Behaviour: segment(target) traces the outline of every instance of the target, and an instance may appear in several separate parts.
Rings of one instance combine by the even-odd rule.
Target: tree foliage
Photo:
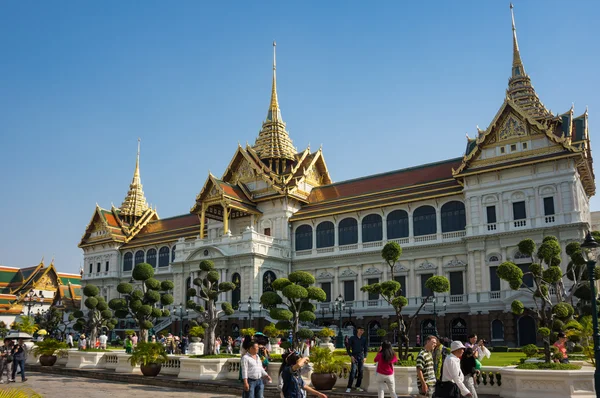
[[[108,309],[108,305],[103,297],[99,295],[100,291],[94,284],[89,284],[84,287],[83,292],[87,298],[83,302],[88,312],[78,311],[73,315],[77,317],[76,322],[73,327],[77,331],[87,333],[91,341],[94,342],[99,333],[102,329],[112,330],[118,323],[117,319],[113,316],[113,312]]]
[[[201,323],[205,324],[205,352],[214,352],[215,332],[220,317],[225,315],[229,316],[235,314],[232,305],[226,301],[221,304],[221,308],[217,309],[216,303],[220,294],[233,290],[236,286],[230,282],[225,282],[219,283],[219,273],[215,270],[214,263],[209,260],[202,260],[199,266],[200,272],[200,276],[194,279],[193,283],[196,287],[188,290],[189,297],[196,297],[203,302],[198,304],[192,299],[187,301],[186,306],[197,313]]]
[[[314,306],[310,301],[322,302],[326,300],[326,294],[321,288],[313,286],[315,282],[314,276],[307,272],[301,271],[296,271],[289,274],[287,278],[278,278],[273,281],[271,285],[274,291],[270,292],[266,292],[261,296],[260,301],[263,306],[270,309],[269,313],[272,318],[279,321],[276,325],[277,329],[285,330],[290,329],[292,333],[293,342],[296,348],[300,347],[298,339],[308,338],[312,337],[312,331],[304,328],[300,328],[300,322],[311,322],[315,320]]]
[[[148,341],[148,330],[153,327],[157,319],[161,317],[169,316],[169,311],[159,309],[159,303],[165,306],[173,304],[173,297],[165,287],[169,287],[172,289],[173,283],[169,281],[160,282],[153,278],[154,274],[154,269],[150,264],[144,263],[139,263],[134,268],[132,272],[133,279],[141,283],[135,286],[129,283],[121,283],[117,286],[117,290],[122,294],[122,298],[113,298],[108,304],[109,308],[115,311],[115,315],[122,319],[130,315],[134,320],[140,329],[141,341]]]

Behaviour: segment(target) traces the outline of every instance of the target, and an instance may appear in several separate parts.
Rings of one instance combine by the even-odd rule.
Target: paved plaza
[[[84,396],[88,398],[124,397],[142,396],[152,394],[157,394],[161,397],[185,398],[189,397],[202,398],[226,398],[237,397],[234,395],[218,394],[206,392],[193,391],[181,389],[171,389],[167,387],[160,387],[147,385],[131,384],[79,377],[29,372],[27,375],[28,380],[24,383],[19,382],[0,385],[0,390],[10,387],[17,387],[26,386],[34,390],[45,398],[61,398],[79,396]]]

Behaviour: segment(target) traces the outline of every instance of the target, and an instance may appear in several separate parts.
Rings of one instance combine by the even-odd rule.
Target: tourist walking
[[[132,341],[130,335],[126,336],[125,343],[124,342],[125,353],[130,354],[132,353],[133,345]]]
[[[460,362],[461,370],[464,376],[465,380],[465,384],[472,395],[473,398],[477,398],[477,395],[475,387],[475,378],[478,372],[477,367],[477,361],[474,356],[475,350],[470,347],[466,348]]]
[[[3,346],[0,347],[0,384],[4,384],[3,376],[6,372],[6,383],[14,381],[12,377],[12,369],[13,357],[11,352],[13,343],[11,339],[5,339]]]
[[[453,398],[460,398],[462,393],[462,397],[473,398],[471,393],[464,383],[464,376],[461,370],[460,361],[466,347],[459,341],[452,341],[450,348],[451,353],[444,359],[442,374],[442,380],[440,384],[436,386],[436,397]]]
[[[234,344],[233,340],[231,336],[228,336],[227,341],[227,347],[226,352],[229,354],[233,354],[233,344]]]
[[[87,342],[85,334],[81,334],[79,337],[78,345],[78,349],[81,350],[86,350],[87,346]]]
[[[12,377],[11,378],[13,382],[14,382],[17,365],[19,365],[22,382],[28,381],[25,375],[25,362],[27,355],[27,349],[24,343],[24,339],[19,339],[17,344],[13,347],[11,352],[13,359]]]
[[[384,392],[386,385],[392,398],[397,398],[397,394],[395,392],[395,386],[394,369],[393,364],[397,362],[397,358],[389,341],[384,341],[381,346],[380,351],[375,355],[374,362],[377,364],[376,369],[376,380],[378,384],[378,398],[384,398]]]
[[[558,340],[552,345],[556,347],[557,347],[561,359],[557,360],[556,361],[556,362],[565,363],[569,363],[566,346],[567,338],[565,334],[561,332],[560,331],[557,335]]]
[[[74,344],[73,343],[73,333],[69,333],[67,336],[67,344],[69,348],[73,348]]]
[[[132,342],[133,346],[134,349],[137,345],[138,341],[138,337],[136,333],[134,332],[131,337]]]
[[[261,361],[258,355],[258,343],[252,342],[248,348],[248,352],[242,357],[241,365],[242,373],[242,379],[244,387],[243,398],[263,398],[264,386],[262,377],[266,377],[271,382],[271,378],[265,370],[263,369]]]
[[[326,395],[306,385],[302,377],[303,374],[310,370],[308,357],[302,357],[296,352],[291,352],[282,357],[282,365],[279,371],[279,384],[281,391],[281,396],[284,398],[304,398],[308,394],[314,395],[320,398],[327,398]]]
[[[105,350],[107,349],[107,345],[108,337],[107,337],[105,332],[102,332],[102,333],[98,340],[99,340],[99,348]]]
[[[363,368],[367,355],[368,350],[366,337],[363,336],[364,328],[359,326],[356,330],[356,335],[354,335],[348,340],[347,353],[351,359],[351,368],[346,393],[350,393],[352,389],[352,385],[355,377],[357,378],[355,390],[359,392],[365,391],[361,388],[361,384],[363,376]]]
[[[423,349],[418,354],[416,361],[417,382],[419,393],[419,397],[430,398],[434,396],[435,391],[436,377],[434,367],[434,362],[432,354],[437,346],[437,337],[430,335],[426,337],[425,336]]]
[[[214,352],[215,355],[219,355],[220,353],[220,347],[222,342],[220,338],[221,337],[217,337],[215,341]]]

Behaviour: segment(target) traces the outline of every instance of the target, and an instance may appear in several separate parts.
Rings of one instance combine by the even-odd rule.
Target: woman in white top
[[[464,376],[461,370],[460,363],[460,359],[464,353],[465,347],[460,341],[453,341],[450,348],[451,352],[444,361],[443,365],[442,382],[446,383],[443,389],[449,388],[448,384],[449,382],[453,383],[459,388],[460,395],[455,397],[459,398],[461,394],[463,397],[471,398],[472,395],[464,383]]]

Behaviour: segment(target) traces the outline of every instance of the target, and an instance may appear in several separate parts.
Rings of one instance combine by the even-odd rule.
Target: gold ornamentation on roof
[[[531,116],[537,119],[549,118],[554,116],[545,107],[540,100],[535,91],[530,78],[526,73],[524,67],[520,54],[517,38],[512,2],[510,5],[512,22],[513,46],[513,57],[512,72],[507,91],[507,97],[513,101],[517,105]]]
[[[141,217],[145,211],[149,209],[142,187],[139,168],[140,150],[140,140],[138,137],[138,148],[134,175],[127,195],[120,208],[120,216],[129,220],[130,225],[134,222],[136,218]]]
[[[276,57],[275,52],[276,44],[274,41],[273,46],[274,52],[272,90],[270,103],[267,117],[256,140],[253,148],[259,156],[261,160],[272,159],[281,159],[294,161],[297,152],[287,131],[286,126],[282,119],[277,97],[276,82]],[[285,167],[280,166],[279,172],[285,171]],[[268,165],[272,168],[274,166]]]
[[[520,121],[511,114],[505,121],[499,132],[499,139],[500,141],[509,139],[517,137],[522,137],[527,135],[525,127],[521,121]]]

